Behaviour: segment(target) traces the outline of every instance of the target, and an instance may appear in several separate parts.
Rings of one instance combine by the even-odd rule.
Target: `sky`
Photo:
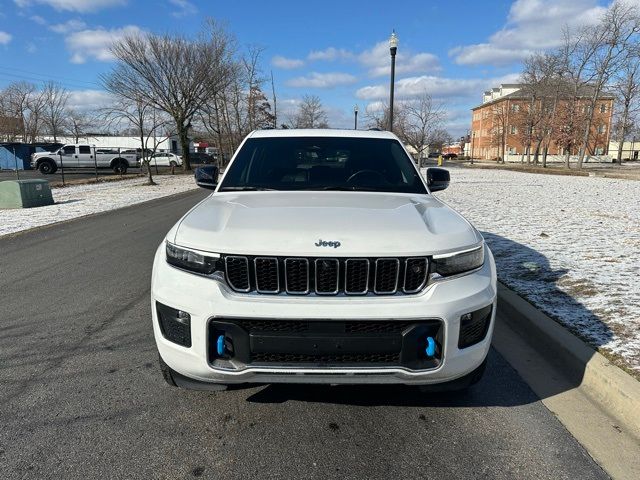
[[[325,0],[321,1],[187,0],[0,0],[0,89],[15,80],[26,80],[35,83],[53,79],[72,91],[71,106],[82,111],[103,106],[108,99],[99,82],[99,75],[108,72],[114,63],[108,51],[110,43],[126,34],[139,32],[172,33],[195,36],[208,16],[220,21],[235,35],[240,46],[254,45],[263,48],[261,67],[265,77],[273,73],[281,119],[292,111],[304,94],[318,95],[325,106],[331,127],[348,128],[353,126],[354,106],[358,105],[360,126],[366,125],[366,111],[378,108],[389,96],[389,36],[394,29],[399,40],[396,68],[396,100],[409,100],[426,91],[447,110],[446,127],[453,136],[465,134],[470,127],[471,115],[470,108],[480,103],[483,91],[503,83],[517,82],[522,60],[533,52],[553,48],[560,45],[563,27],[593,24],[601,15],[610,0],[423,0],[381,1]]]

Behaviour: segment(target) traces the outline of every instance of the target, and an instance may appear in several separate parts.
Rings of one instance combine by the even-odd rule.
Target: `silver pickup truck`
[[[129,167],[135,167],[139,166],[139,161],[135,153],[125,153],[117,148],[97,148],[93,146],[84,144],[68,144],[55,151],[51,152],[40,152],[32,154],[31,159],[31,167],[37,169],[44,174],[51,174],[56,172],[58,168],[101,168],[109,168],[118,173],[125,173]]]

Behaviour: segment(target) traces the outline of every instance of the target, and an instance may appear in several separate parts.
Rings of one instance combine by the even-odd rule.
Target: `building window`
[[[606,113],[607,111],[607,105],[604,103],[600,105],[600,113]]]
[[[606,125],[600,125],[598,128],[598,134],[605,134],[606,132]]]
[[[517,152],[515,148],[516,147],[509,147],[508,152],[510,155],[514,155],[518,153]]]
[[[520,110],[520,105],[518,104],[512,104],[511,107],[511,111],[515,113],[519,112]]]
[[[510,134],[514,135],[518,133],[517,127],[515,125],[511,125],[510,128]]]
[[[604,148],[602,147],[597,147],[595,150],[595,154],[597,155],[601,155],[604,154]]]

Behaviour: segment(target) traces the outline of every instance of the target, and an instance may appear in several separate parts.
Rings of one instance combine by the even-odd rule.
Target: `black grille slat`
[[[323,294],[337,294],[339,290],[339,261],[336,259],[316,259],[315,264],[315,287],[316,293]]]
[[[406,293],[414,293],[422,289],[427,280],[428,266],[428,262],[426,258],[410,258],[405,261],[405,272],[403,290]]]
[[[348,259],[345,263],[345,293],[350,294],[365,294],[368,290],[369,268],[370,263],[368,259]]]
[[[279,284],[279,276],[278,259],[274,257],[258,257],[254,259],[256,286],[256,288],[259,293],[277,293],[280,291]]]
[[[231,287],[235,290],[243,292],[248,292],[250,289],[248,261],[247,257],[241,256],[228,256],[225,258],[226,276],[227,280]]]
[[[299,294],[305,294],[309,292],[309,261],[305,258],[287,258],[284,263],[285,265],[285,274],[286,290],[288,293]]]
[[[392,258],[374,258],[270,257],[235,255],[223,255],[221,260],[224,264],[227,283],[234,290],[241,293],[256,292],[262,294],[286,294],[302,295],[313,293],[317,295],[357,295],[378,294],[382,295],[413,294],[420,292],[427,285],[430,265],[428,257]]]
[[[399,260],[394,258],[394,259],[376,259],[375,283],[374,292],[381,294],[391,294],[397,292],[399,269]]]

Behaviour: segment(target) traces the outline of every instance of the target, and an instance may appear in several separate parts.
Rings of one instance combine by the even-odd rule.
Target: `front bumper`
[[[434,283],[419,294],[398,296],[335,297],[238,294],[229,289],[224,282],[181,271],[165,263],[164,242],[156,253],[152,278],[151,299],[154,335],[160,355],[169,367],[182,375],[201,382],[232,384],[245,383],[375,383],[430,384],[446,382],[462,377],[481,365],[489,350],[495,317],[497,291],[495,265],[491,253],[487,248],[484,267],[471,274]],[[428,330],[434,335],[440,335],[437,361],[385,363],[366,367],[348,363],[338,366],[288,364],[274,365],[243,362],[241,357],[228,362],[212,360],[211,352],[215,350],[213,332],[219,324],[233,323],[242,319],[293,321],[307,320],[325,325],[332,323],[348,323],[353,321],[410,322],[419,326],[428,323],[438,326],[439,330]],[[190,313],[190,347],[185,347],[164,338],[158,322],[157,303]],[[486,335],[482,341],[466,348],[458,348],[461,318],[464,314],[482,309],[492,305],[490,323]]]

